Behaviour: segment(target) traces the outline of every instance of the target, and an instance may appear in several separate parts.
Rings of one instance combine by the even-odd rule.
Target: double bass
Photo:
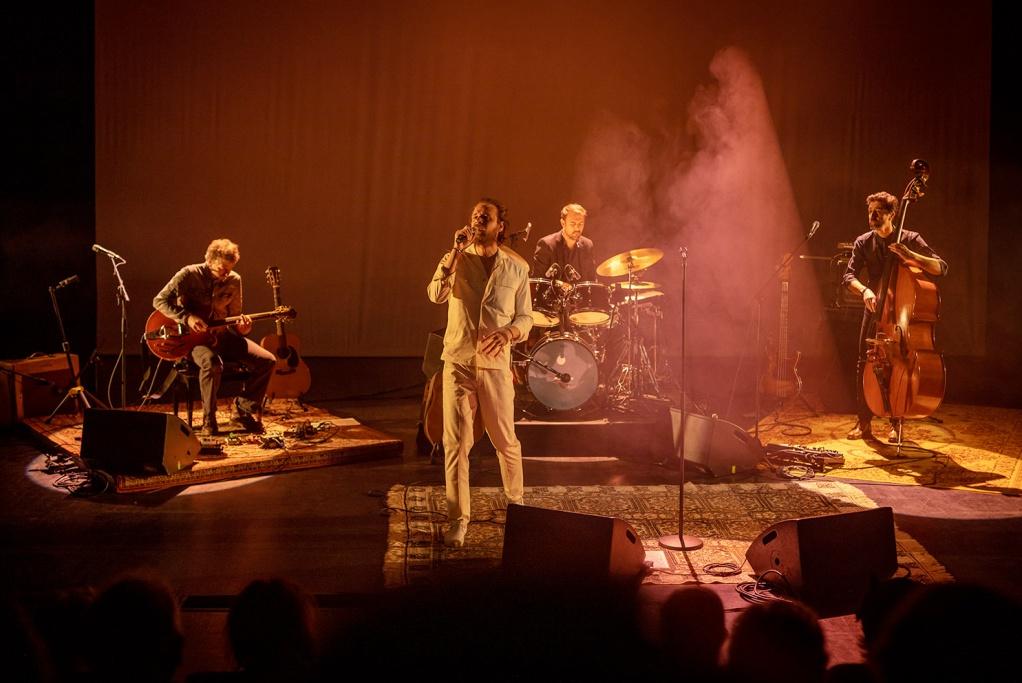
[[[939,318],[940,298],[937,286],[918,266],[904,263],[895,253],[887,253],[874,313],[867,329],[866,342],[868,346],[863,380],[863,392],[867,405],[875,416],[895,419],[928,417],[940,406],[945,392],[946,372],[942,354],[935,348],[935,325]],[[901,242],[908,205],[925,195],[930,166],[924,160],[914,160],[911,166],[914,176],[908,183],[900,205],[895,243]]]

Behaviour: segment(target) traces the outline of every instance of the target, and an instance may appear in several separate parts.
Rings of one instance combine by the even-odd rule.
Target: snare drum
[[[610,294],[610,287],[597,282],[586,281],[575,283],[569,300],[570,308],[569,320],[576,325],[583,326],[602,325],[609,322],[611,313]]]
[[[529,283],[532,306],[532,314],[534,327],[547,328],[554,327],[560,324],[561,295],[553,280],[542,278],[530,278]]]
[[[527,381],[531,393],[540,403],[554,410],[569,410],[580,407],[590,399],[598,388],[598,363],[589,347],[576,335],[569,333],[548,335],[533,348],[527,370]]]

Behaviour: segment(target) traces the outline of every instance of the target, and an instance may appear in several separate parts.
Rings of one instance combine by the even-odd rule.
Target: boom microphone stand
[[[703,543],[699,537],[684,535],[684,504],[685,462],[684,451],[686,419],[685,390],[685,367],[686,363],[685,348],[685,325],[687,309],[685,302],[687,266],[687,247],[681,247],[679,251],[682,261],[682,282],[681,349],[680,386],[681,384],[680,431],[677,448],[677,453],[679,461],[679,522],[677,534],[661,536],[658,541],[661,546],[673,550],[696,550],[702,547]]]
[[[795,256],[809,241],[820,227],[820,221],[814,221],[809,232],[794,250],[790,251],[786,256],[774,269],[768,278],[755,290],[756,304],[756,371],[754,381],[756,383],[755,392],[754,438],[759,442],[759,424],[761,419],[760,390],[761,364],[762,360],[760,351],[762,347],[761,334],[762,301],[767,285],[776,280],[777,276],[788,266]]]
[[[70,345],[66,335],[56,294],[57,289],[69,283],[70,278],[55,286],[48,287],[54,312],[56,316],[62,340],[62,349],[65,355],[71,380],[65,391],[64,397],[52,412],[44,421],[49,424],[67,401],[73,398],[78,404],[78,409],[84,414],[85,408],[92,408],[89,399],[99,407],[108,409],[108,406],[96,397],[88,392],[80,383],[80,377],[88,365],[91,365],[96,354],[76,373],[74,369],[70,351]]]
[[[120,312],[120,352],[119,356],[120,370],[120,388],[121,408],[127,408],[126,389],[126,364],[125,349],[127,326],[126,304],[130,300],[119,271],[119,266],[125,264],[126,260],[118,255],[95,244],[93,248],[98,253],[104,253],[110,258],[114,274],[117,281],[116,297]]]

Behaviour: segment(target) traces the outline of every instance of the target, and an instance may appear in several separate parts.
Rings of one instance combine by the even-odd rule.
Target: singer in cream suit
[[[443,390],[445,474],[449,527],[443,538],[446,545],[457,547],[463,545],[470,516],[469,454],[473,444],[473,426],[476,410],[481,410],[484,427],[496,450],[506,496],[510,503],[522,504],[524,490],[521,446],[514,432],[514,390],[510,367],[511,345],[527,338],[532,326],[531,302],[528,279],[529,267],[526,261],[502,243],[509,227],[506,208],[496,200],[485,198],[473,207],[470,225],[456,232],[454,247],[441,260],[426,291],[432,303],[448,303],[448,318],[442,357],[444,364]]]

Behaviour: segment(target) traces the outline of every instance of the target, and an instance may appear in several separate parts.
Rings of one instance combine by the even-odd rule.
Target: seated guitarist
[[[273,354],[245,337],[251,330],[252,321],[242,314],[242,277],[233,270],[240,257],[238,245],[228,239],[215,239],[207,247],[204,263],[185,266],[177,272],[153,300],[154,307],[163,314],[185,325],[194,332],[201,333],[209,329],[206,322],[241,315],[243,321],[231,327],[217,328],[216,346],[196,345],[190,353],[198,368],[204,418],[202,435],[217,435],[216,403],[224,359],[243,362],[252,372],[243,392],[234,402],[238,423],[249,432],[261,432],[262,427],[256,415],[264,397],[276,360]]]

